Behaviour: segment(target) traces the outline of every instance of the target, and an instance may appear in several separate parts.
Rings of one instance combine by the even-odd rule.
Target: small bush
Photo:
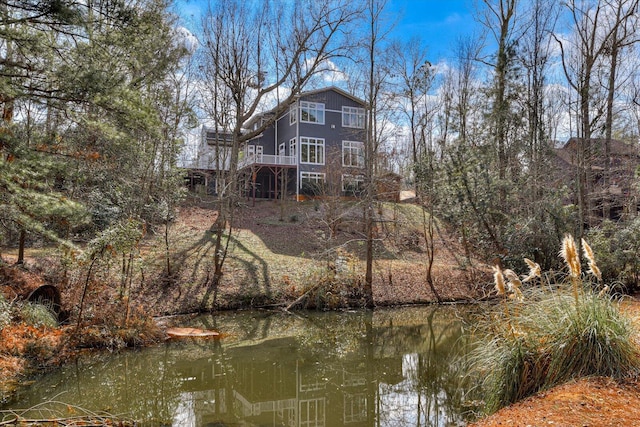
[[[329,310],[342,308],[363,306],[365,299],[363,287],[363,280],[356,267],[357,260],[354,255],[342,250],[337,250],[333,261],[329,262],[326,267],[312,270],[303,281],[309,285],[301,291],[305,298],[301,304],[304,308],[311,309]]]
[[[123,315],[119,318],[114,314],[110,317],[101,318],[99,322],[96,318],[92,319],[93,323],[83,327],[80,332],[74,335],[75,346],[85,348],[105,348],[111,350],[115,350],[126,347],[134,347],[146,345],[161,341],[164,337],[164,333],[154,320],[145,313],[139,307],[132,307],[130,315],[126,322]]]
[[[544,383],[544,379],[548,366],[548,360],[541,356],[531,341],[521,337],[505,335],[482,341],[482,345],[476,348],[472,363],[478,363],[476,373],[482,372],[482,387],[485,397],[485,410],[491,413],[502,407],[513,403],[538,391]],[[483,368],[477,370],[481,363]]]
[[[599,255],[598,264],[602,270],[603,277],[609,282],[620,281],[628,293],[640,288],[640,216],[632,221],[621,225],[608,221],[603,222],[600,226],[589,231],[589,238],[593,243],[593,247]]]
[[[0,293],[0,330],[9,325],[11,321],[11,306]]]
[[[37,340],[30,340],[25,344],[23,356],[31,361],[32,364],[37,365],[43,365],[55,356],[59,350],[53,343],[45,339],[41,339]]]
[[[20,316],[25,323],[37,327],[43,326],[54,327],[58,327],[58,322],[56,314],[52,312],[49,308],[42,304],[27,302],[19,308]]]

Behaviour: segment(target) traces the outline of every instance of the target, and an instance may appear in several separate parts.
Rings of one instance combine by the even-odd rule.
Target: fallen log
[[[185,328],[174,327],[166,329],[166,333],[169,338],[199,337],[219,337],[221,333],[211,330],[206,330],[195,328]]]
[[[0,421],[0,426],[5,427],[90,427],[133,427],[137,425],[137,423],[133,421],[117,420],[109,418],[79,417],[67,418],[33,419],[18,417],[12,418],[12,419]]]

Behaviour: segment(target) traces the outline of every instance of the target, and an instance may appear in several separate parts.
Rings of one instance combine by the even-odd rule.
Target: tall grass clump
[[[551,309],[542,313],[540,320],[543,336],[548,337],[547,350],[550,356],[550,365],[545,384],[549,387],[573,378],[588,376],[606,376],[616,378],[622,378],[637,370],[640,360],[637,347],[632,338],[634,332],[630,319],[621,313],[617,303],[611,295],[588,292],[579,301],[578,310],[567,309],[569,305],[566,297],[558,296],[555,301],[551,301]]]
[[[602,279],[592,250],[585,240],[581,242],[588,269],[582,269],[579,253],[572,236],[565,236],[560,253],[568,268],[567,281],[558,283],[546,283],[538,265],[529,260],[525,260],[531,271],[521,280],[511,271],[494,267],[494,277],[501,308],[492,311],[492,317],[481,325],[481,336],[471,358],[472,375],[476,375],[481,379],[485,401],[485,410],[489,413],[539,391],[578,377],[591,376],[606,376],[618,379],[637,373],[640,366],[640,354],[633,338],[635,331],[630,319],[623,315],[619,308],[619,299],[609,293],[609,288],[601,284]],[[521,290],[522,282],[530,284],[527,289]]]
[[[474,376],[478,377],[484,399],[484,409],[487,413],[491,413],[502,407],[513,403],[538,391],[543,383],[548,367],[548,361],[540,357],[540,353],[534,341],[518,335],[511,330],[503,330],[498,333],[485,337],[480,341],[472,354],[471,360]]]

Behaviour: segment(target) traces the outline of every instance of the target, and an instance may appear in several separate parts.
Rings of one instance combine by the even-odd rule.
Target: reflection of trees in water
[[[413,353],[403,353],[403,381],[397,384],[380,384],[378,398],[379,414],[382,425],[442,426],[455,424],[463,420],[465,389],[460,388],[460,378],[463,374],[462,365],[455,362],[466,345],[460,322],[451,312],[435,307],[428,312],[422,312],[422,325],[401,329],[404,333],[392,329],[386,331],[393,336],[401,335],[404,342],[412,342],[417,351]],[[417,337],[421,342],[416,342]]]
[[[418,399],[418,415],[428,425],[449,425],[454,421],[460,420],[460,415],[465,412],[463,405],[465,396],[466,388],[461,386],[460,379],[465,375],[463,364],[459,363],[459,357],[468,344],[462,334],[461,325],[457,323],[457,334],[447,334],[446,328],[433,328],[434,311],[429,317],[427,323],[430,329],[427,351],[417,356],[417,365],[415,382]]]
[[[453,362],[462,344],[460,323],[453,308],[421,308],[395,310],[360,311],[345,313],[263,314],[257,312],[200,317],[191,325],[231,334],[222,340],[179,342],[139,352],[130,352],[79,362],[75,372],[69,366],[57,375],[46,377],[30,392],[30,401],[39,402],[56,393],[62,383],[76,384],[62,395],[65,401],[87,407],[125,413],[149,423],[170,422],[178,416],[181,420],[196,419],[198,425],[216,421],[298,425],[304,417],[318,417],[326,425],[440,425],[459,420],[464,390],[458,390],[459,365]]]

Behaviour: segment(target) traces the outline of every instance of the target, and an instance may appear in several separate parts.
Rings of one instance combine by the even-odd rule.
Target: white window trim
[[[297,114],[298,110],[296,105],[294,104],[290,106],[289,113],[289,124],[292,125],[296,123],[297,121]]]
[[[300,139],[299,149],[300,155],[300,163],[302,164],[325,165],[325,157],[326,153],[325,150],[326,146],[324,138],[306,137],[301,136]],[[322,157],[321,162],[314,162],[304,161],[302,156],[303,150],[303,145],[319,147],[322,147]],[[310,140],[315,140],[316,143],[310,143]],[[320,142],[321,140],[321,144],[317,142]]]
[[[365,109],[357,107],[343,106],[342,109],[342,126],[344,127],[351,128],[364,129],[365,117]],[[354,125],[349,123],[345,123],[345,117],[355,116],[356,125]],[[358,119],[360,116],[362,119],[362,126],[358,125],[359,120]]]
[[[351,167],[364,168],[364,143],[359,141],[354,141],[342,140],[342,167]],[[360,151],[357,156],[357,160],[358,164],[345,164],[345,149],[347,148],[351,150],[353,149],[357,149]]]
[[[325,115],[326,117],[325,105],[324,103],[320,103],[305,101],[300,101],[300,123],[307,123],[323,125],[325,124]],[[322,121],[316,120],[317,121],[305,120],[303,119],[303,115],[302,113],[304,109],[318,111],[322,111]],[[316,117],[317,119],[317,114]]]
[[[297,158],[297,138],[294,137],[289,140],[289,155]]]
[[[300,174],[300,179],[299,188],[302,188],[303,180],[304,182],[305,178],[316,183],[322,182],[322,183],[326,182],[326,175],[325,173],[313,172],[309,172],[301,171]]]
[[[347,190],[345,187],[345,181],[349,181],[357,183],[357,182],[361,182],[364,184],[365,180],[364,175],[342,174],[341,179],[341,188],[342,192],[346,192]]]

